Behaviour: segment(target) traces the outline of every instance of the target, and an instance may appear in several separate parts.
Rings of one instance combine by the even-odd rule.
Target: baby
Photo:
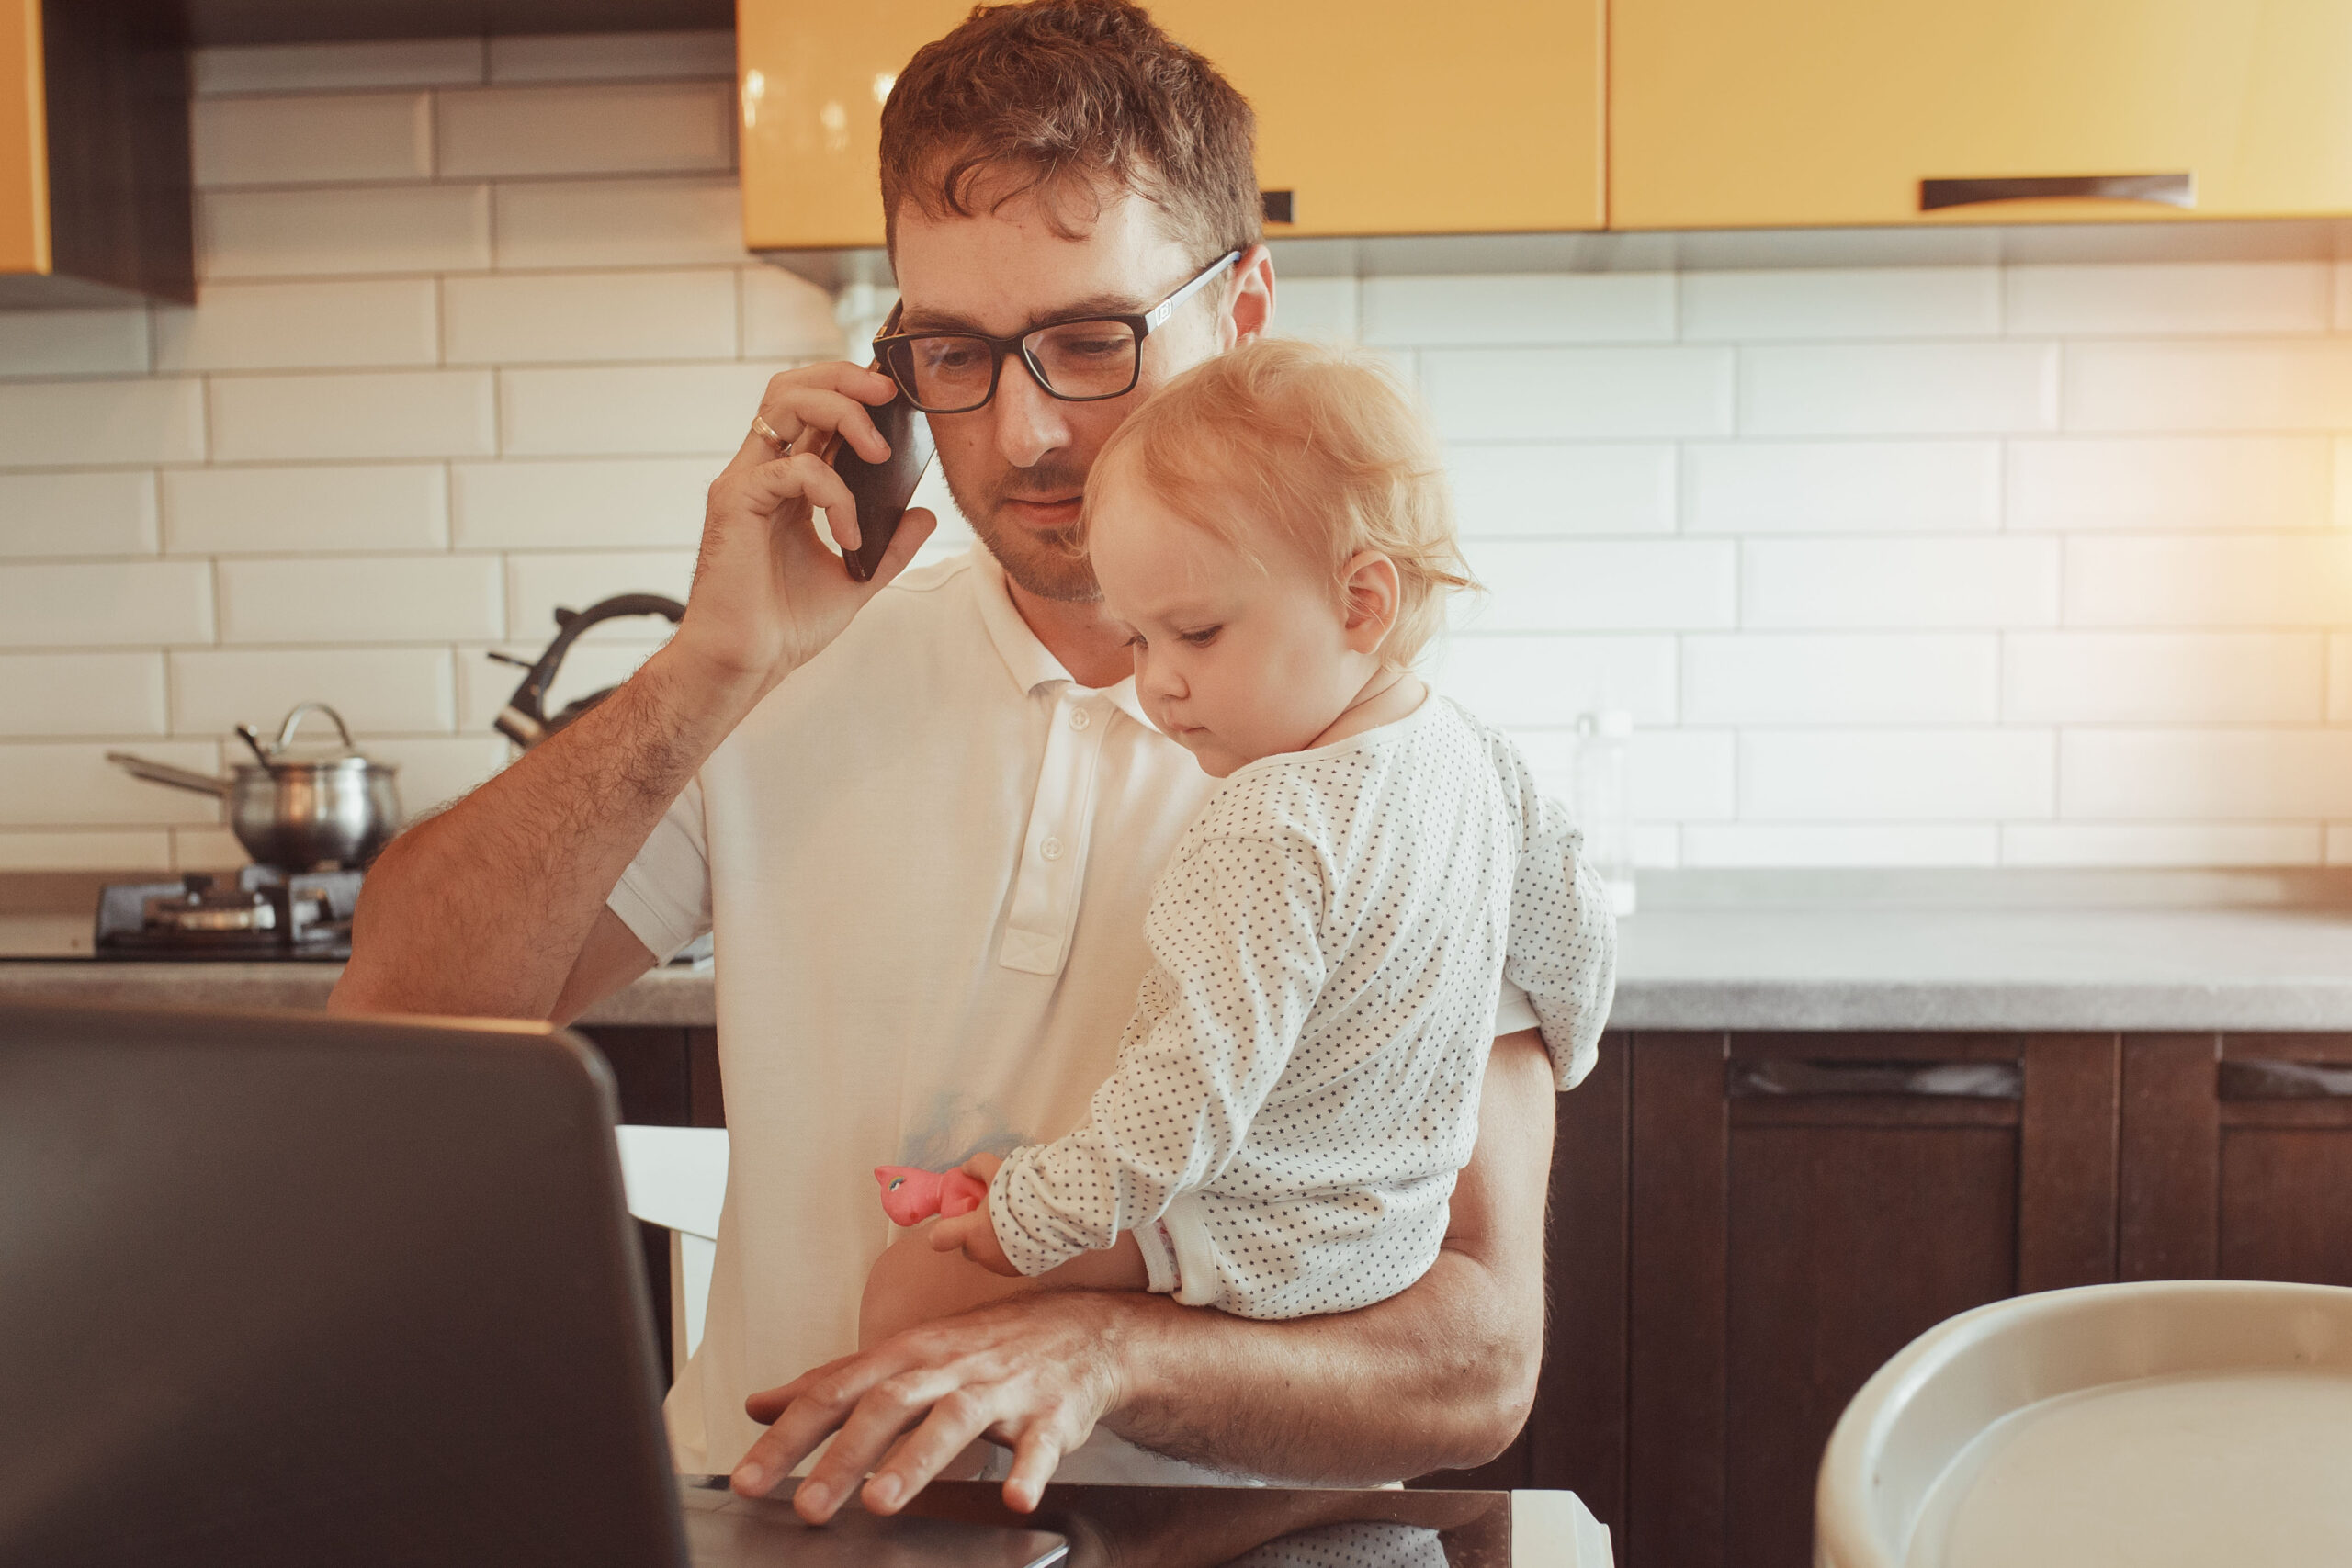
[[[987,1189],[974,1208],[935,1222],[929,1241],[1000,1274],[1136,1286],[1252,1318],[1283,1318],[1362,1308],[1410,1286],[1437,1258],[1455,1178],[1473,1152],[1483,1071],[1506,976],[1529,995],[1564,1089],[1589,1068],[1611,987],[1608,902],[1561,807],[1542,798],[1517,748],[1411,674],[1453,590],[1467,586],[1433,440],[1406,394],[1364,357],[1290,341],[1259,339],[1177,377],[1123,424],[1094,462],[1080,525],[1108,609],[1130,630],[1141,705],[1222,784],[1187,830],[1155,886],[1146,932],[1154,960],[1113,1070],[1069,1135],[965,1166]]]

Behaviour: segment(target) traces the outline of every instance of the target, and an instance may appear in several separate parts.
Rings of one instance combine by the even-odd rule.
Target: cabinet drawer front
[[[2325,0],[1977,0],[1968,5],[1890,5],[1882,0],[1619,0],[1611,12],[1611,226],[1629,229],[2163,219],[2177,215],[2164,193],[2142,190],[2140,199],[2061,198],[1987,201],[1923,212],[1923,181],[2187,176],[2199,218],[2332,213],[2352,208],[2352,8]]]

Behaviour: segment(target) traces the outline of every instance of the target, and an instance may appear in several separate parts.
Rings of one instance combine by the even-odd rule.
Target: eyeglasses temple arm
[[[1238,261],[1243,253],[1238,249],[1230,251],[1152,310],[1144,318],[1148,331],[1159,328],[1182,302]]]

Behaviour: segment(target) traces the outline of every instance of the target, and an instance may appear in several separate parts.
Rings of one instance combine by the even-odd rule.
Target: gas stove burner
[[[258,865],[244,867],[226,887],[212,874],[188,874],[176,883],[114,886],[102,890],[94,949],[101,956],[117,958],[259,960],[284,958],[337,961],[349,957],[350,923],[362,874],[340,871],[288,874]]]

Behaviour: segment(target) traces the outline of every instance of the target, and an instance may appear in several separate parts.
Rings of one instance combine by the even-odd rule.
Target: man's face
[[[1101,445],[1155,385],[1228,345],[1235,334],[1230,316],[1217,306],[1230,291],[1213,283],[1143,342],[1139,384],[1123,397],[1091,402],[1067,402],[1046,394],[1016,355],[1007,357],[993,401],[974,412],[929,417],[944,478],[960,510],[1016,585],[1044,599],[1088,603],[1100,597],[1092,569],[1072,544],[1084,481]],[[1165,230],[1157,207],[1124,192],[1113,195],[1080,239],[1057,235],[1034,194],[1024,194],[990,211],[984,182],[975,197],[978,216],[933,220],[910,207],[898,213],[894,262],[903,301],[899,331],[963,330],[1005,338],[1057,318],[1141,313],[1189,280],[1197,263]]]

